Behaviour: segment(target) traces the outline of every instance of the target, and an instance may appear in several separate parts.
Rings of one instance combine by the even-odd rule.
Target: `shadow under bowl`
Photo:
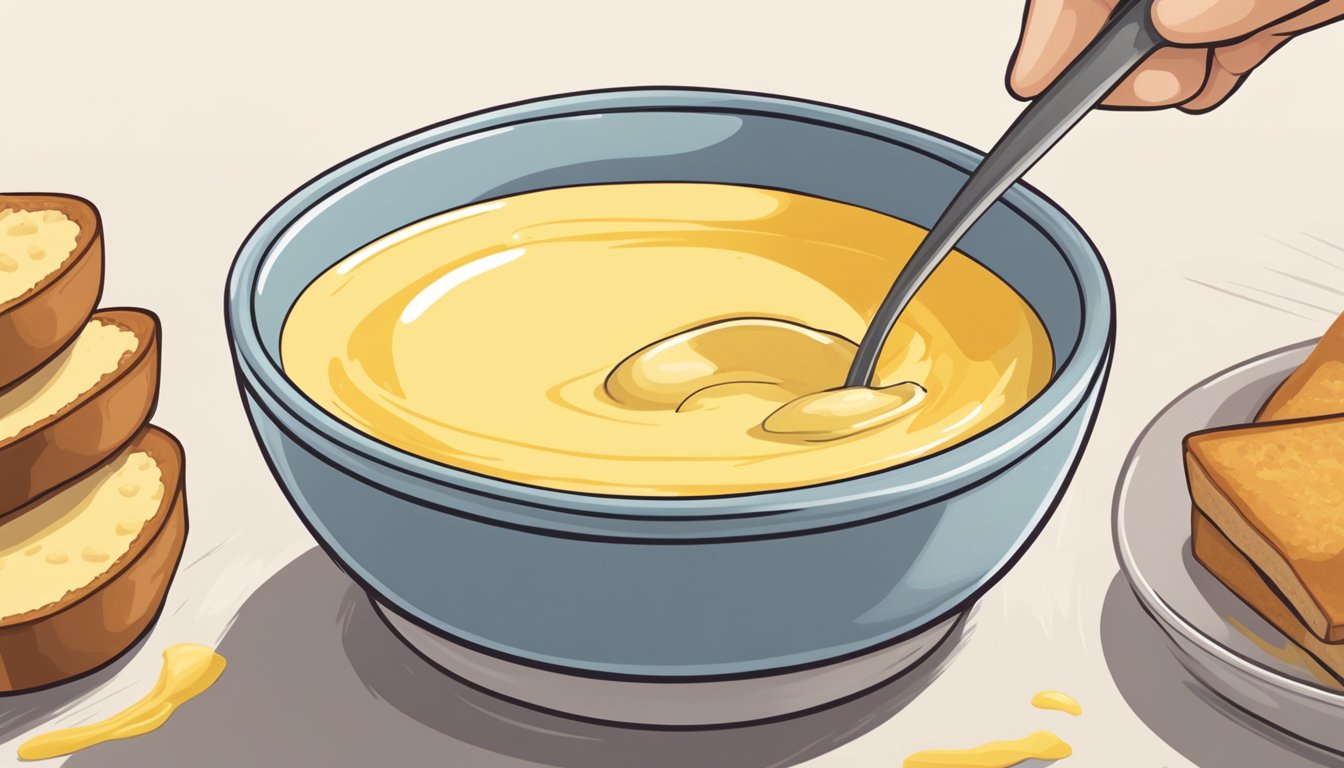
[[[447,209],[498,197],[572,185],[662,181],[744,184],[794,191],[873,209],[928,228],[982,155],[962,145],[890,119],[801,100],[735,92],[660,88],[590,92],[517,104],[448,121],[388,142],[330,169],[271,210],[243,244],[228,278],[225,313],[243,402],[273,473],[302,519],[336,562],[400,619],[477,653],[525,666],[600,680],[655,682],[719,681],[783,674],[857,658],[906,641],[958,615],[1007,571],[1043,526],[1069,477],[1094,418],[1112,351],[1113,305],[1109,280],[1095,248],[1067,214],[1027,185],[1014,186],[964,237],[959,248],[1010,284],[1039,314],[1055,348],[1055,372],[1048,387],[1015,415],[970,440],[906,465],[837,482],[769,492],[697,498],[636,498],[549,490],[491,478],[425,460],[376,441],[317,408],[282,372],[279,354],[282,323],[301,291],[332,263],[382,235]]]

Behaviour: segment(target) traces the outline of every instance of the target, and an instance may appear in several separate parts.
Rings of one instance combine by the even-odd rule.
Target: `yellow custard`
[[[1036,693],[1030,701],[1033,706],[1040,709],[1060,711],[1075,716],[1080,716],[1082,712],[1080,703],[1069,695],[1057,690],[1046,690]]]
[[[977,263],[955,252],[931,278],[896,326],[879,361],[873,389],[837,390],[872,313],[925,230],[862,208],[791,193],[732,185],[649,183],[560,188],[510,197],[449,211],[394,232],[349,255],[315,280],[298,298],[282,335],[282,364],[294,383],[327,412],[382,442],[454,467],[542,487],[597,493],[651,496],[719,495],[811,485],[889,468],[961,442],[1009,416],[1045,387],[1053,367],[1051,344],[1036,314],[1010,287]]]
[[[1044,731],[1037,731],[1021,739],[1006,741],[991,742],[977,747],[966,749],[922,751],[908,757],[903,763],[903,768],[1009,768],[1029,760],[1059,760],[1072,755],[1072,748],[1055,734]]]
[[[158,680],[149,694],[118,714],[98,723],[53,731],[32,738],[19,747],[18,754],[22,760],[39,760],[69,754],[108,741],[130,738],[148,733],[162,726],[181,705],[207,690],[224,671],[226,660],[207,646],[189,643],[171,645],[163,653],[164,665]]]
[[[1323,665],[1308,652],[1293,642],[1285,640],[1280,643],[1275,643],[1262,637],[1257,633],[1232,616],[1225,616],[1226,621],[1267,655],[1285,664],[1308,672],[1321,685],[1338,691],[1344,689],[1339,680]]]

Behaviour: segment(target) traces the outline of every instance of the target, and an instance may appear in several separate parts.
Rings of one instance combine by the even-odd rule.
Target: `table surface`
[[[68,191],[96,201],[105,218],[107,253],[106,305],[149,306],[164,322],[162,392],[156,419],[187,445],[191,536],[162,620],[130,656],[91,678],[36,694],[0,699],[0,764],[31,732],[103,717],[144,694],[157,674],[162,647],[176,641],[219,643],[231,666],[217,685],[151,736],[102,746],[69,758],[71,766],[452,764],[466,766],[697,766],[851,768],[894,765],[917,748],[963,746],[1052,728],[1076,747],[1068,766],[1307,766],[1333,763],[1245,722],[1183,672],[1117,572],[1109,525],[1113,486],[1124,455],[1147,420],[1177,393],[1212,372],[1272,348],[1318,335],[1344,304],[1344,216],[1340,215],[1344,119],[1337,78],[1344,25],[1310,34],[1282,49],[1226,106],[1209,115],[1101,113],[1091,116],[1028,176],[1075,216],[1109,261],[1120,305],[1116,361],[1102,414],[1070,490],[1044,533],[1008,576],[982,599],[957,646],[898,684],[836,709],[780,724],[705,733],[658,733],[585,725],[512,707],[432,673],[379,624],[364,598],[317,550],[268,475],[242,414],[223,335],[221,292],[229,261],[248,229],[280,198],[322,169],[388,137],[471,110],[549,93],[618,85],[688,84],[784,93],[887,114],[986,148],[1021,109],[1004,91],[1002,74],[1022,18],[1018,2],[778,4],[761,2],[417,3],[389,0],[362,7],[244,0],[212,7],[147,1],[102,4],[26,3],[6,8],[0,183],[6,189]],[[1085,707],[1079,718],[1032,709],[1030,695],[1047,687],[1067,691]]]

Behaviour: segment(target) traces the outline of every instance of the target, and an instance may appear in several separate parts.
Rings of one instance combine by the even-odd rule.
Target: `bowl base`
[[[807,669],[735,679],[666,683],[591,677],[540,668],[476,651],[425,629],[371,597],[376,610],[393,633],[434,666],[467,683],[503,698],[558,714],[590,720],[631,725],[695,728],[754,722],[798,714],[833,704],[887,683],[927,658],[956,628],[964,614],[954,615],[899,642],[863,655]]]

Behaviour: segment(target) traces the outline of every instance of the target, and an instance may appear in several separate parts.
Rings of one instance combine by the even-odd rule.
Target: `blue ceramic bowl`
[[[797,191],[874,209],[928,227],[981,156],[964,145],[889,119],[811,102],[743,93],[663,88],[592,92],[528,102],[451,120],[391,141],[343,163],[305,185],[270,212],[242,245],[227,282],[226,315],[242,396],[261,448],[293,506],[331,556],[382,603],[435,633],[508,660],[602,678],[676,680],[751,676],[830,662],[897,642],[967,607],[1015,562],[1047,519],[1068,479],[1094,418],[1112,349],[1113,305],[1108,276],[1093,245],[1066,214],[1030,187],[1017,185],[962,239],[962,248],[1025,296],[1041,317],[1057,354],[1053,380],[1041,394],[1009,419],[968,441],[913,463],[850,479],[788,490],[703,498],[642,498],[557,491],[495,479],[425,460],[376,441],[322,411],[280,369],[281,325],[300,292],[327,267],[362,245],[430,214],[490,198],[571,185],[643,181],[731,182]]]

